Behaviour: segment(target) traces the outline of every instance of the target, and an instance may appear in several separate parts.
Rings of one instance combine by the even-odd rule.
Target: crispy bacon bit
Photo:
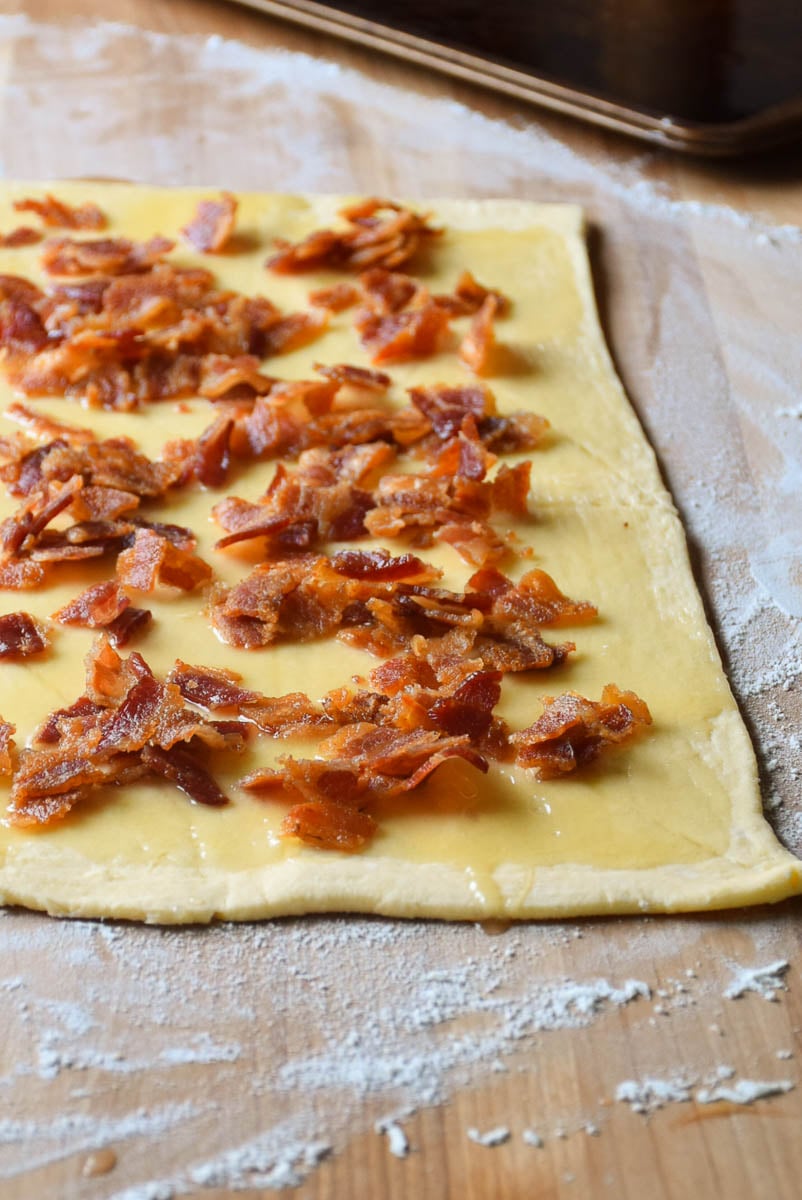
[[[45,569],[40,563],[29,560],[11,560],[0,562],[0,590],[28,590],[38,587],[45,580]]]
[[[113,238],[90,239],[79,241],[68,238],[53,239],[46,243],[42,257],[42,267],[48,274],[66,276],[101,275],[124,275],[148,270],[163,259],[174,247],[174,242],[156,235],[145,243],[137,244],[123,237]]]
[[[284,836],[295,837],[304,842],[325,849],[335,849],[350,853],[358,852],[372,839],[378,828],[377,822],[370,814],[338,804],[332,801],[322,799],[295,805],[286,815],[281,826],[281,832]]]
[[[453,316],[473,315],[481,308],[487,297],[492,295],[497,301],[497,316],[503,316],[509,311],[509,299],[499,291],[487,288],[480,284],[469,271],[465,270],[460,276],[452,294],[434,296],[434,301]]]
[[[308,299],[310,304],[316,307],[324,308],[331,312],[340,312],[356,304],[360,297],[360,291],[355,285],[345,282],[341,282],[330,286],[310,291]]]
[[[262,353],[266,356],[288,353],[303,347],[320,337],[327,328],[329,321],[328,313],[324,310],[313,310],[291,314],[276,321],[264,334]]]
[[[482,384],[464,387],[441,385],[410,388],[409,395],[412,403],[428,418],[436,435],[443,440],[455,437],[461,430],[466,417],[473,417],[479,423],[482,418],[495,414],[495,398],[490,390]]]
[[[15,743],[13,738],[16,728],[13,724],[9,724],[0,716],[0,777],[11,776],[14,768],[15,752]]]
[[[495,293],[489,293],[474,317],[467,333],[460,346],[459,352],[461,360],[476,374],[481,376],[492,373],[495,346],[494,321],[499,311],[499,301]]]
[[[73,229],[84,229],[99,230],[106,227],[106,216],[99,207],[92,203],[87,203],[77,206],[72,206],[48,193],[43,199],[31,198],[15,201],[13,206],[16,211],[36,213],[46,226]]]
[[[630,741],[652,722],[652,718],[646,703],[632,692],[622,691],[614,684],[604,687],[600,702],[591,701],[574,692],[568,692],[556,697],[543,697],[544,710],[541,716],[528,728],[512,735],[510,740],[516,748],[516,762],[523,767],[534,768],[542,779],[558,778],[590,763],[611,746]]]
[[[0,247],[7,248],[14,248],[36,244],[42,240],[43,234],[39,231],[27,226],[20,226],[6,234],[0,234]]]
[[[46,824],[61,818],[99,786],[110,784],[124,785],[151,774],[169,780],[199,803],[218,806],[227,802],[199,754],[204,750],[240,751],[244,746],[246,729],[238,722],[211,722],[186,705],[176,685],[158,680],[137,652],[122,660],[104,636],[100,638],[87,657],[87,690],[72,706],[55,711],[36,732],[29,748],[22,751],[12,781],[10,815],[12,823],[20,825]]]
[[[0,615],[0,658],[25,658],[42,653],[47,649],[49,639],[44,625],[34,617],[24,611]]]
[[[234,714],[272,736],[299,736],[313,733],[333,724],[332,720],[302,692],[291,693],[278,697],[267,697],[239,686],[239,676],[234,672],[204,667],[192,667],[178,660],[167,681],[176,684],[185,699],[207,710]]]
[[[175,745],[169,750],[146,744],[143,748],[141,754],[143,764],[155,774],[160,775],[172,783],[196,802],[207,806],[220,807],[228,804],[228,799],[203,765],[187,750]]]
[[[4,411],[4,416],[29,430],[36,437],[53,441],[61,439],[72,444],[84,444],[96,441],[95,433],[89,428],[77,426],[57,419],[38,411],[19,401],[13,401]]]
[[[289,798],[302,798],[287,812],[281,832],[322,848],[353,852],[361,849],[377,830],[377,822],[365,809],[377,798],[395,796],[419,787],[435,769],[450,758],[460,758],[478,770],[487,772],[488,761],[472,747],[468,736],[448,736],[437,730],[404,731],[368,722],[354,722],[346,725],[317,746],[319,757],[313,760],[279,759],[279,771],[257,771],[240,782],[248,790],[273,796],[280,790]]]
[[[90,587],[53,614],[53,619],[61,624],[82,626],[90,628],[103,628],[112,624],[130,605],[130,600],[115,581],[105,581]]]
[[[376,267],[362,273],[359,280],[365,308],[376,315],[384,316],[401,311],[418,295],[421,289],[418,283],[408,275],[393,271],[389,271],[381,267]]]
[[[362,343],[372,353],[372,361],[377,365],[423,358],[434,355],[441,347],[449,328],[449,316],[431,300],[423,299],[416,308],[382,316],[364,309],[357,318],[356,324]]]
[[[182,549],[154,529],[142,527],[136,531],[133,545],[119,555],[117,562],[117,576],[122,585],[150,593],[160,586],[175,588],[185,591],[192,591],[206,583],[212,578],[212,569],[206,562],[190,551]]]
[[[276,381],[260,371],[260,360],[254,355],[206,355],[202,360],[200,381],[198,389],[199,394],[211,400],[249,398],[269,392]]]
[[[123,647],[128,645],[133,638],[146,629],[152,623],[153,615],[149,610],[133,606],[129,604],[119,615],[106,626],[106,633],[114,647]]]
[[[265,264],[269,269],[281,273],[293,273],[330,267],[358,271],[371,267],[382,267],[392,270],[412,260],[421,247],[442,232],[430,225],[426,216],[388,200],[370,198],[342,210],[340,214],[348,224],[342,232],[325,229],[315,231],[296,244],[277,239],[277,253],[271,256]]]
[[[223,191],[218,200],[201,200],[192,219],[181,231],[186,240],[197,250],[204,253],[218,253],[225,249],[234,231],[238,203],[233,194]]]
[[[440,572],[411,554],[392,559],[384,552],[348,552],[330,558],[309,556],[261,564],[231,590],[220,589],[211,597],[211,624],[223,641],[244,648],[264,647],[280,640],[306,641],[336,633],[339,639],[382,657],[399,656],[415,643],[437,655],[448,653],[475,660],[474,670],[525,672],[560,665],[574,648],[573,642],[555,646],[545,643],[535,625],[589,620],[596,611],[589,605],[577,604],[562,596],[547,575],[538,581],[527,577],[517,585],[496,571],[485,570],[474,576],[465,594],[434,586]],[[479,590],[485,583],[496,592]]]
[[[314,370],[326,378],[342,385],[373,392],[383,393],[391,386],[392,380],[386,373],[348,364],[323,365],[316,362]]]

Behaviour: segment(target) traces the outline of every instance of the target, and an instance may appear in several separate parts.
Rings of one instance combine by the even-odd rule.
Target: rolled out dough
[[[204,809],[159,783],[107,790],[53,827],[37,831],[0,826],[0,899],[61,915],[122,917],[157,922],[189,922],[332,911],[469,919],[712,909],[781,899],[802,890],[800,863],[780,846],[763,818],[753,750],[729,688],[692,578],[682,528],[641,429],[616,377],[597,320],[579,209],[508,201],[438,201],[429,206],[448,231],[436,246],[426,283],[434,291],[450,291],[463,268],[512,297],[512,313],[497,325],[504,346],[500,373],[490,380],[501,412],[530,407],[550,419],[553,435],[534,456],[532,517],[515,528],[535,553],[518,571],[540,565],[571,596],[595,602],[601,615],[595,624],[557,632],[576,641],[577,653],[565,668],[506,679],[499,713],[516,729],[530,724],[540,712],[539,697],[572,688],[596,699],[608,681],[638,692],[650,706],[655,724],[637,744],[570,778],[541,784],[528,772],[494,764],[487,778],[452,762],[441,768],[407,805],[382,813],[380,835],[356,856],[316,850],[276,836],[286,805],[251,798],[233,786],[241,775],[292,747],[263,740],[216,774],[234,800],[225,810]],[[247,686],[271,695],[303,687],[314,697],[369,670],[376,660],[335,642],[287,645],[251,653],[226,647],[212,634],[197,596],[148,598],[156,624],[136,646],[156,671],[165,674],[175,659],[240,671]],[[268,295],[287,311],[305,307],[308,290],[332,282],[332,275],[274,276],[261,266],[274,236],[296,238],[335,219],[339,198],[243,195],[237,224],[249,249],[204,259],[180,242],[172,261],[209,266],[225,286]],[[20,743],[52,708],[71,703],[83,689],[83,658],[93,638],[87,630],[57,629],[46,657],[0,665],[0,713],[16,724]],[[72,204],[91,198],[110,215],[110,234],[175,236],[206,192],[97,184],[18,185],[0,191],[0,230],[15,227],[12,199],[51,190]],[[197,435],[209,422],[209,402],[161,403],[133,415],[81,410],[66,400],[34,401],[45,412],[95,429],[100,437],[128,433],[153,457],[169,437]],[[211,549],[218,532],[207,516],[220,495],[199,490],[178,494],[158,515],[194,527],[201,552],[223,580],[236,581],[250,568],[243,559]],[[290,378],[310,377],[314,361],[369,363],[346,311],[336,316],[323,340],[270,362],[268,372]],[[111,573],[107,564],[87,570],[61,566],[41,592],[3,594],[0,611],[24,609],[46,618],[84,587]],[[469,380],[452,347],[432,359],[391,368],[397,401],[411,384]],[[252,465],[219,493],[256,497],[266,489],[274,464]],[[0,271],[40,279],[37,247],[0,251]],[[462,586],[470,572],[452,550],[433,553],[448,586]],[[7,384],[1,383],[0,405],[13,399]],[[3,496],[0,518],[14,508]]]

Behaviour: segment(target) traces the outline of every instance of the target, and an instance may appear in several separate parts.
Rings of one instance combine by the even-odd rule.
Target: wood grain
[[[173,1032],[150,1021],[149,1002],[171,994],[142,947],[161,933],[122,928],[107,942],[88,926],[66,926],[32,914],[14,913],[0,920],[0,959],[10,1009],[3,1027],[4,1119],[22,1122],[15,1130],[0,1121],[9,1175],[0,1182],[3,1199],[113,1197],[129,1187],[178,1175],[207,1150],[223,1150],[279,1122],[302,1103],[314,1107],[324,1137],[339,1103],[334,1091],[308,1095],[275,1087],[281,1068],[335,1029],[350,989],[385,984],[386,1021],[400,1020],[415,971],[481,969],[506,946],[514,947],[519,997],[546,980],[643,977],[654,990],[653,1000],[607,1009],[584,1027],[536,1031],[510,1048],[497,1072],[489,1062],[403,1122],[414,1152],[394,1159],[372,1125],[392,1104],[383,1092],[355,1099],[347,1133],[298,1189],[263,1193],[319,1200],[364,1197],[398,1200],[567,1200],[574,1196],[656,1200],[785,1198],[798,1195],[802,998],[799,904],[768,912],[670,920],[587,921],[568,926],[525,926],[492,936],[475,927],[421,926],[413,963],[407,934],[375,946],[376,969],[348,978],[364,960],[345,942],[344,959],[303,962],[311,990],[330,989],[330,1029],[315,1028],[285,948],[299,945],[296,922],[278,923],[260,953],[238,953],[236,933],[185,931],[160,941],[194,985],[171,1019],[182,1037],[201,1034],[243,1047],[237,1059],[121,1072],[65,1063],[52,1078],[28,1067],[57,1004],[92,1002],[99,1044],[131,1048],[141,1023],[144,1054]],[[748,299],[779,327],[799,296],[784,290],[791,239],[749,271],[726,244],[712,246],[689,208],[679,215],[669,243],[662,209],[632,222],[626,190],[638,182],[662,188],[662,200],[724,205],[781,224],[800,221],[800,149],[742,164],[695,164],[640,150],[618,139],[253,14],[234,6],[188,0],[119,0],[113,20],[131,28],[114,42],[114,54],[78,60],[81,38],[110,13],[102,0],[27,0],[0,4],[0,14],[24,13],[33,26],[3,27],[2,60],[7,92],[0,114],[0,150],[7,175],[65,174],[65,142],[84,174],[121,174],[163,182],[219,181],[233,186],[279,187],[297,171],[279,116],[283,96],[277,83],[229,103],[230,73],[198,79],[187,68],[186,38],[220,34],[256,51],[302,54],[349,69],[349,88],[309,98],[309,122],[325,120],[327,149],[319,186],[356,190],[581,200],[593,222],[592,257],[603,318],[618,369],[660,455],[661,465],[690,526],[697,567],[714,618],[722,616],[720,579],[743,568],[716,555],[705,528],[694,524],[694,490],[710,469],[708,429],[727,450],[727,476],[744,484],[737,503],[776,524],[769,462],[753,416],[768,399],[765,380],[742,377],[731,335]],[[621,1079],[709,1072],[715,1065],[732,1065],[740,1078],[794,1080],[793,1092],[749,1106],[670,1104],[647,1119],[613,1098]],[[87,1148],[74,1130],[44,1142],[24,1121],[95,1120],[199,1100],[217,1105],[203,1120],[157,1135],[123,1132],[110,1142],[119,1161],[106,1176],[82,1177]],[[554,170],[547,159],[500,159],[470,136],[468,117],[455,118],[462,138],[444,142],[447,99],[577,157],[621,171],[616,186],[600,186],[598,172]],[[402,88],[419,107],[421,147],[393,137],[390,117],[359,105],[357,80]],[[724,1000],[732,963],[761,964],[788,958],[788,988],[775,1004],[756,995]],[[745,687],[741,699],[760,738],[770,703],[781,706],[786,722],[800,715],[798,688],[751,695]],[[687,357],[690,388],[667,395],[655,365],[671,348]],[[77,95],[88,109],[109,107],[105,141],[83,145]],[[63,28],[65,61],[46,63],[34,33]],[[493,1150],[470,1142],[466,1130],[510,1126],[511,1140]],[[320,136],[292,109],[302,154]],[[476,1024],[462,1015],[442,1027],[449,1036],[475,1036]],[[788,772],[778,782],[786,806],[799,805],[798,785]],[[542,1150],[525,1144],[520,1133],[530,1126],[544,1134]],[[207,1198],[235,1194],[212,1181],[193,1193]],[[14,978],[30,991],[29,1006],[15,1005]],[[775,364],[802,386],[802,363]],[[798,626],[778,615],[781,638],[798,637]],[[684,979],[692,1002],[681,1008],[675,984]],[[664,323],[671,312],[681,335],[668,340]],[[768,655],[777,652],[770,630],[759,627]],[[310,88],[299,58],[296,89]],[[742,554],[761,526],[748,524]],[[229,146],[238,112],[242,141]],[[156,47],[142,31],[165,35]]]

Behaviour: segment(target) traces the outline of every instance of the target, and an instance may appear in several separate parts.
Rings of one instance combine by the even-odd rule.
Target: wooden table
[[[802,1003],[799,904],[777,910],[671,920],[589,921],[503,930],[339,919],[281,922],[263,928],[165,931],[53,921],[21,912],[0,919],[4,995],[0,1191],[4,1198],[226,1196],[247,1185],[267,1195],[408,1200],[550,1198],[789,1197],[799,1195],[801,1094],[798,1060]],[[800,851],[799,743],[800,489],[791,467],[802,459],[798,328],[802,297],[802,241],[796,229],[802,210],[802,153],[797,146],[748,163],[692,164],[226,5],[190,0],[118,0],[112,28],[102,1],[0,3],[0,66],[6,88],[0,112],[0,154],[8,177],[121,176],[166,183],[223,183],[233,188],[349,190],[396,194],[506,195],[582,201],[593,220],[592,252],[600,304],[616,363],[657,450],[687,525],[701,585],[761,754],[765,787],[784,838]],[[672,1100],[648,1118],[614,1097],[621,1081],[651,1077],[695,1092],[725,1067],[738,1079],[791,1081],[793,1091],[749,1105]],[[786,962],[786,992],[725,998],[736,967]],[[373,1122],[397,1114],[413,1151],[396,1159]],[[653,996],[606,1000],[597,980],[646,982]],[[599,1011],[580,1015],[563,978],[588,986]],[[494,1148],[475,1144],[466,1131],[510,1127],[510,1140]],[[331,1148],[301,1159],[313,1135]],[[526,1127],[543,1135],[542,1149],[521,1138]]]

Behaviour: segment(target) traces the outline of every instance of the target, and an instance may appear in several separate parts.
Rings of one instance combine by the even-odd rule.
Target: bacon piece
[[[384,316],[401,311],[417,296],[421,289],[418,283],[409,276],[395,271],[390,271],[380,267],[376,267],[362,273],[359,280],[363,299],[366,309],[376,315]]]
[[[332,312],[340,312],[354,305],[360,299],[360,291],[355,285],[345,282],[341,282],[330,286],[311,291],[308,297],[309,303],[314,306],[324,308]]]
[[[264,331],[261,352],[264,357],[291,352],[305,346],[320,337],[328,327],[329,319],[326,310],[313,310],[296,313],[281,318]]]
[[[191,552],[176,546],[167,538],[154,529],[142,528],[136,531],[133,545],[119,555],[117,562],[117,576],[122,585],[150,593],[160,586],[170,587],[185,591],[192,591],[206,583],[212,578],[212,569],[206,562]]]
[[[70,205],[49,193],[43,199],[31,198],[15,201],[13,206],[16,211],[36,213],[46,226],[73,229],[84,229],[99,230],[105,228],[107,223],[105,215],[99,207],[89,202],[76,206]]]
[[[168,677],[168,681],[176,684],[185,699],[199,706],[215,712],[234,712],[240,719],[256,725],[262,732],[275,736],[296,736],[313,733],[323,727],[330,726],[333,721],[302,692],[291,693],[278,697],[267,697],[239,686],[239,676],[234,672],[203,667],[193,667],[178,661]]]
[[[224,250],[229,242],[234,230],[238,205],[237,200],[231,193],[223,191],[218,200],[201,200],[192,219],[181,231],[186,240],[198,251],[206,253],[218,253]]]
[[[122,275],[148,270],[174,248],[174,242],[156,235],[144,243],[135,243],[124,237],[92,239],[78,241],[68,238],[52,239],[45,244],[42,256],[42,267],[48,274],[67,276],[98,275]]]
[[[45,580],[45,570],[39,563],[28,560],[11,560],[0,563],[0,590],[29,590],[37,587]]]
[[[443,572],[410,553],[393,558],[385,549],[375,551],[341,551],[331,558],[331,567],[335,572],[354,580],[385,582],[411,581],[428,582],[441,576]]]
[[[82,626],[90,628],[103,628],[112,624],[130,605],[130,601],[115,581],[105,581],[90,587],[53,614],[53,619],[61,624]]]
[[[519,412],[504,416],[492,416],[484,418],[478,423],[479,435],[484,445],[491,451],[498,454],[517,453],[539,447],[550,426],[547,419],[535,413]]]
[[[186,749],[176,746],[166,751],[157,746],[145,745],[141,755],[143,763],[154,773],[160,775],[172,783],[197,803],[213,807],[220,807],[228,804],[229,800],[203,765]]]
[[[0,247],[7,248],[15,248],[35,244],[39,242],[43,239],[43,235],[40,231],[27,226],[20,226],[5,234],[0,234]]]
[[[368,267],[380,266],[392,270],[413,259],[421,247],[441,232],[430,225],[426,216],[388,200],[370,198],[342,210],[341,215],[347,224],[343,231],[324,229],[315,231],[296,244],[277,239],[277,252],[268,259],[265,265],[271,270],[281,273],[293,273],[330,267],[361,271]]]
[[[416,308],[383,316],[365,310],[357,319],[356,324],[362,343],[372,353],[372,361],[377,365],[423,358],[434,355],[441,347],[449,328],[449,316],[432,301],[424,299]]]
[[[51,442],[57,440],[73,444],[85,444],[96,441],[95,433],[89,428],[76,426],[35,410],[20,401],[14,401],[4,409],[4,416],[28,429],[36,437],[46,439]]]
[[[348,364],[321,365],[317,362],[314,366],[315,371],[332,381],[355,388],[373,392],[383,393],[391,386],[392,380],[386,373]]]
[[[632,692],[622,691],[614,684],[609,684],[603,690],[600,702],[594,702],[573,691],[555,697],[543,697],[544,712],[530,727],[512,735],[510,740],[516,749],[516,764],[535,769],[542,780],[558,778],[592,762],[610,747],[630,741],[652,722],[652,718],[646,703]]]
[[[26,612],[15,612],[0,616],[0,658],[10,658],[14,659],[25,658],[44,652],[49,644],[46,630],[42,623]]]
[[[0,777],[11,776],[14,768],[15,746],[13,735],[17,728],[0,717]]]
[[[147,628],[152,622],[153,616],[150,610],[137,607],[129,604],[123,611],[106,626],[106,634],[114,647],[124,647],[136,636]]]
[[[436,435],[443,440],[453,438],[459,434],[466,417],[473,417],[476,421],[495,413],[495,398],[490,390],[481,384],[461,387],[457,386],[439,385],[410,388],[408,393],[412,402],[429,420]]]
[[[492,587],[493,598],[490,612],[493,620],[504,622],[506,627],[528,627],[532,625],[550,625],[583,624],[594,620],[598,614],[597,608],[588,602],[571,600],[561,592],[550,575],[540,569],[534,569],[526,573],[515,586],[497,571],[486,570],[477,573],[468,580],[467,588],[475,592],[485,591]]]
[[[460,345],[459,354],[463,362],[477,375],[486,375],[492,372],[495,347],[494,321],[499,311],[499,302],[495,294],[489,293],[473,318],[468,332]]]
[[[199,394],[211,400],[250,398],[268,393],[276,381],[263,374],[259,368],[260,360],[254,355],[240,355],[234,356],[217,354],[205,356],[202,361]]]
[[[297,838],[305,843],[325,849],[335,849],[343,852],[352,853],[359,851],[372,839],[378,828],[377,822],[370,814],[326,800],[317,800],[293,806],[282,820],[281,831],[283,836]]]
[[[476,280],[469,270],[464,270],[459,277],[453,293],[433,297],[434,301],[453,316],[473,315],[480,309],[489,295],[495,297],[497,304],[497,315],[502,316],[509,311],[509,300],[504,294],[496,290],[486,288]]]

